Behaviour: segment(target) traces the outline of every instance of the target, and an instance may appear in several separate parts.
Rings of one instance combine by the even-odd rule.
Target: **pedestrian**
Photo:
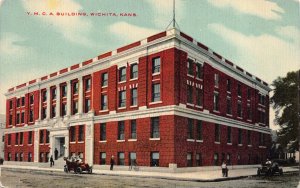
[[[50,161],[50,167],[54,166],[53,154],[52,156],[51,154]]]
[[[55,160],[59,159],[58,158],[58,151],[56,147],[54,152],[55,156]]]
[[[113,170],[114,163],[115,163],[113,154],[110,161],[110,170]]]
[[[228,170],[227,165],[225,161],[224,160],[221,166],[222,170],[222,176],[224,177],[228,177]]]

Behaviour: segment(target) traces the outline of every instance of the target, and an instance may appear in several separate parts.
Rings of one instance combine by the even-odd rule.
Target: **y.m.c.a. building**
[[[25,83],[9,89],[7,93],[5,143],[5,160],[40,163],[47,162],[50,156],[55,154],[55,149],[59,159],[63,156],[78,156],[90,164],[109,164],[113,154],[117,165],[128,165],[135,160],[139,166],[154,166],[167,167],[172,164],[181,167],[188,167],[218,165],[225,160],[230,164],[237,165],[256,164],[267,158],[270,141],[269,116],[269,88],[267,83],[226,59],[211,49],[182,32],[176,29],[170,29],[147,38],[102,54],[94,58]]]

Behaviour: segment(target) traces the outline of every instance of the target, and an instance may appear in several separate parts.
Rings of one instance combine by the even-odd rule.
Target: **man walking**
[[[114,163],[115,163],[113,154],[110,161],[110,163],[111,167],[110,165],[110,170],[113,170]]]
[[[50,161],[50,167],[54,166],[53,154],[52,156],[51,154]]]

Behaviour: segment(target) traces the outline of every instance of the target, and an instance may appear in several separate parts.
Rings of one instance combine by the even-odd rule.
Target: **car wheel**
[[[81,174],[82,172],[82,168],[80,167],[79,166],[76,170],[77,173]]]

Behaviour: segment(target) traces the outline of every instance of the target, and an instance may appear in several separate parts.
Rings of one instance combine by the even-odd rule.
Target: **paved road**
[[[81,187],[79,188],[87,187],[95,188],[100,187],[123,187],[127,188],[132,187],[163,187],[172,188],[187,187],[192,188],[196,187],[205,188],[209,187],[236,188],[256,187],[259,188],[279,188],[283,187],[287,188],[292,187],[297,187],[299,180],[299,174],[295,173],[285,174],[284,176],[264,177],[251,177],[243,179],[218,182],[204,182],[184,181],[180,181],[139,177],[128,177],[108,175],[84,174],[79,175],[71,173],[72,174],[67,174],[60,172],[42,172],[32,171],[24,173],[25,172],[12,171],[8,170],[6,171],[2,171],[2,175],[0,179],[3,185],[7,187],[20,187],[24,188],[31,187],[37,188],[44,187],[56,187],[54,188],[62,187],[66,188],[70,187],[74,188]]]

